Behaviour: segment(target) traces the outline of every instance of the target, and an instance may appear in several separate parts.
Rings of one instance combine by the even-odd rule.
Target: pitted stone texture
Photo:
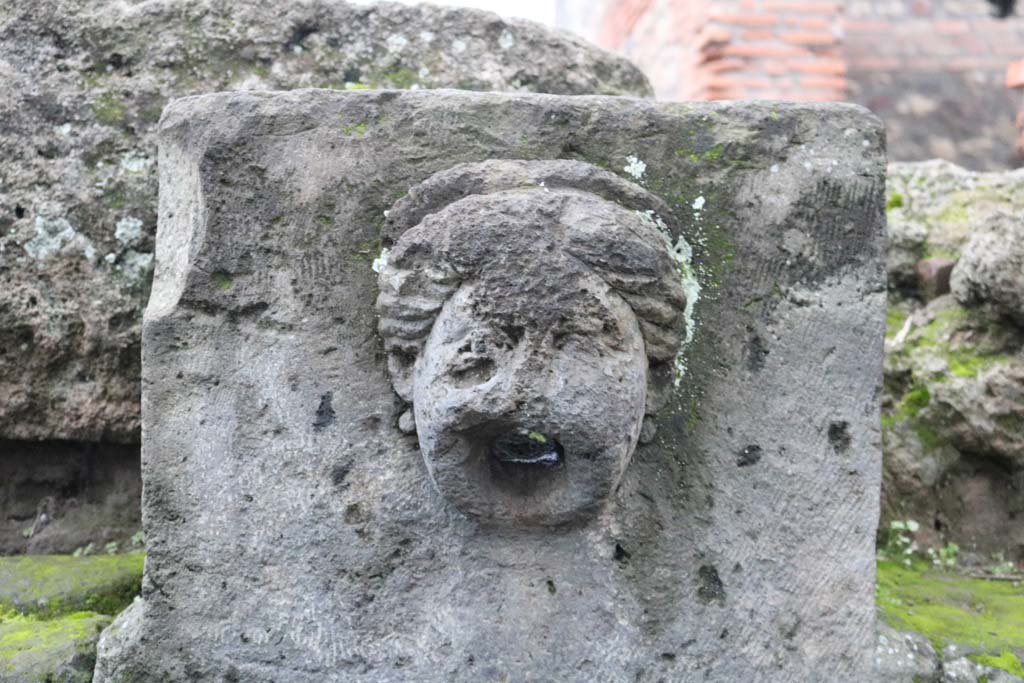
[[[969,171],[947,161],[934,161],[890,164],[888,173],[889,273],[889,288],[908,294],[916,294],[919,283],[915,267],[919,260],[929,258],[959,258],[972,234],[999,214],[1014,216],[1024,215],[1024,169],[1002,173]]]
[[[927,638],[917,633],[899,631],[892,627],[880,622],[878,630],[878,636],[875,654],[880,683],[942,683],[942,670],[936,651]]]
[[[884,521],[914,519],[922,524],[917,540],[924,547],[956,543],[969,555],[984,563],[993,552],[1017,559],[1024,534],[1019,521],[1024,489],[1024,375],[1024,329],[1020,321],[1022,263],[1020,218],[1024,213],[1024,170],[978,174],[941,161],[890,164],[888,182],[890,321],[885,374],[885,455],[882,506]],[[921,259],[930,264],[956,262],[952,274],[953,295],[935,297]]]
[[[157,271],[144,331],[144,464],[147,561],[142,598],[101,641],[97,682],[143,679],[304,682],[540,680],[868,681],[874,679],[874,549],[880,469],[878,421],[885,283],[882,247],[884,162],[881,124],[865,110],[851,105],[673,104],[616,98],[431,92],[213,94],[177,101],[165,112],[160,162],[162,178]],[[385,211],[416,184],[446,168],[493,159],[585,160],[657,195],[673,215],[664,220],[694,245],[693,266],[701,283],[683,381],[657,416],[654,440],[638,447],[605,511],[588,522],[557,529],[485,527],[458,512],[433,489],[415,438],[397,428],[406,406],[388,382],[383,341],[376,332],[377,273]]]
[[[327,0],[292,3],[216,0],[124,2],[81,0],[13,0],[0,7],[0,142],[0,366],[0,438],[139,442],[139,322],[151,275],[156,196],[155,127],[164,103],[172,97],[218,90],[277,90],[297,87],[356,88],[454,88],[647,96],[650,86],[635,67],[576,38],[526,22],[471,10],[390,4],[362,6]],[[359,137],[364,129],[353,123],[349,134]]]
[[[998,214],[984,224],[979,226],[967,245],[953,272],[952,285],[957,299],[966,306],[987,306],[998,315],[1014,320],[1020,326],[1024,327],[1024,215]]]

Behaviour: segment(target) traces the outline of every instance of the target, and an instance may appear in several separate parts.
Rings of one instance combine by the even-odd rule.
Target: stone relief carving
[[[421,452],[435,487],[463,513],[496,523],[561,524],[594,514],[615,489],[643,432],[650,438],[653,426],[644,419],[658,410],[675,381],[677,359],[686,330],[686,302],[680,259],[662,217],[670,215],[661,201],[638,186],[586,163],[571,161],[489,161],[441,171],[417,186],[390,210],[387,231],[398,238],[377,263],[380,290],[377,305],[393,388],[413,409],[400,420],[402,429],[417,432]]]

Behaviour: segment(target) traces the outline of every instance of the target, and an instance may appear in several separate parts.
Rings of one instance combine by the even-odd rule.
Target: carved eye
[[[465,388],[485,382],[494,376],[496,365],[490,357],[471,352],[470,353],[460,354],[452,364],[448,373],[458,387]]]

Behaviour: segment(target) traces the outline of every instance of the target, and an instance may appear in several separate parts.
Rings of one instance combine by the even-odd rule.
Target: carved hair
[[[509,262],[501,244],[524,239],[517,231],[517,218],[543,222],[548,238],[599,277],[630,306],[638,320],[649,363],[648,412],[656,411],[664,387],[671,384],[675,360],[685,333],[685,298],[679,264],[666,225],[657,217],[670,215],[663,202],[638,186],[588,164],[571,161],[490,161],[458,166],[435,175],[409,192],[389,213],[388,231],[401,235],[380,270],[377,308],[380,316],[378,328],[388,355],[388,365],[397,394],[410,401],[410,389],[403,380],[424,346],[441,307],[459,286]],[[456,217],[468,214],[490,218],[465,224]]]

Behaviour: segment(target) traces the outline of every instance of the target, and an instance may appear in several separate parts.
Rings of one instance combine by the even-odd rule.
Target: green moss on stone
[[[895,191],[889,198],[886,205],[887,210],[891,210],[897,208],[902,208],[904,205],[904,200],[903,195]]]
[[[229,274],[222,272],[215,272],[211,274],[210,279],[213,285],[218,289],[225,291],[229,290],[233,283],[231,276]]]
[[[407,89],[417,83],[417,77],[411,69],[403,67],[383,74],[380,80],[388,82],[392,87],[400,89]]]
[[[90,612],[76,612],[54,619],[44,619],[0,612],[0,679],[29,683],[51,683],[56,680],[86,683],[92,679],[92,667],[95,660],[95,646],[100,631],[111,622],[111,617]]]
[[[82,557],[64,556],[17,556],[0,558],[0,609],[13,610],[23,614],[52,615],[84,609],[105,614],[116,614],[132,601],[140,588],[145,553],[135,552],[126,554]]]
[[[1018,676],[1023,675],[1019,658],[1024,654],[1024,587],[1010,582],[975,579],[934,569],[922,561],[916,560],[908,567],[898,562],[884,561],[878,563],[877,602],[882,618],[894,628],[915,631],[928,637],[938,652],[951,643],[961,649],[977,652],[971,658],[984,665],[1005,670]]]
[[[901,330],[908,316],[907,310],[896,306],[890,306],[887,308],[886,321],[886,338],[891,340]]]
[[[92,103],[91,108],[97,119],[102,123],[113,126],[120,125],[124,120],[126,113],[126,109],[120,96],[116,92],[108,91],[98,96]]]
[[[1007,650],[997,655],[981,654],[983,655],[970,655],[969,659],[985,666],[1004,670],[1019,677],[1024,677],[1024,667],[1017,655],[1012,652]]]
[[[342,126],[342,132],[347,136],[363,137],[367,129],[367,125],[364,121],[356,124],[346,124]]]

